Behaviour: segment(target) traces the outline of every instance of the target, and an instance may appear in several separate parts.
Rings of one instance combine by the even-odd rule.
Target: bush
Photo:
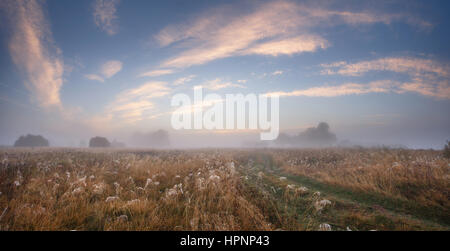
[[[109,141],[106,138],[102,137],[97,137],[99,136],[91,138],[89,143],[89,147],[110,147],[111,145]]]
[[[29,134],[25,136],[20,136],[19,139],[16,140],[14,144],[15,147],[48,147],[49,145],[49,143],[47,139],[40,135],[33,135]]]
[[[444,157],[446,158],[450,158],[450,141],[447,141],[447,143],[444,148]]]

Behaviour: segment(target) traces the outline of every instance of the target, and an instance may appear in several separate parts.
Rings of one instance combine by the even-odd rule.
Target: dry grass
[[[2,154],[2,167],[0,173],[1,188],[0,207],[6,211],[2,216],[0,225],[3,230],[70,230],[74,229],[93,230],[240,230],[246,229],[265,230],[271,229],[259,209],[247,201],[234,165],[229,154],[219,154],[215,152],[148,152],[138,153],[77,151],[47,151],[35,150],[31,152],[25,151],[11,151]]]
[[[448,212],[449,204],[449,162],[433,151],[375,150],[350,150],[338,149],[316,150],[227,150],[163,151],[140,151],[60,149],[3,149],[0,153],[0,230],[277,230],[317,230],[324,220],[331,221],[335,218],[347,224],[357,224],[359,228],[398,229],[398,225],[410,224],[408,229],[426,229],[423,224],[408,220],[397,220],[396,226],[378,226],[376,219],[381,215],[363,212],[337,200],[330,201],[314,191],[278,177],[274,165],[289,173],[310,177],[325,184],[332,184],[364,192],[382,194],[387,198],[398,197],[414,201],[424,206],[437,206]]]
[[[425,207],[441,207],[445,210],[450,209],[450,163],[448,159],[443,158],[440,152],[428,150],[375,149],[326,149],[326,150],[280,151],[273,155],[283,169],[293,174],[306,176],[325,183],[349,188],[356,191],[381,194],[388,197],[414,201]]]

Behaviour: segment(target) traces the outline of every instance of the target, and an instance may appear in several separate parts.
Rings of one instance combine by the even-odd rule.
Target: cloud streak
[[[103,65],[101,68],[101,72],[105,78],[110,78],[119,72],[122,68],[122,62],[115,60],[111,61],[109,61],[104,64]]]
[[[410,92],[420,94],[420,95],[432,97],[440,99],[450,99],[450,86],[447,84],[440,84],[436,85],[419,82],[407,82],[405,83],[397,81],[387,80],[381,80],[379,81],[374,81],[366,84],[358,83],[349,83],[333,86],[323,86],[291,91],[282,91],[266,93],[267,96],[292,97],[297,97],[301,96],[308,97],[327,97],[325,98],[353,95],[360,95],[372,93],[391,93],[402,94]]]
[[[9,43],[9,49],[12,59],[15,64],[26,76],[26,85],[40,106],[45,107],[61,107],[60,92],[63,82],[64,64],[61,56],[62,52],[54,43],[49,23],[44,14],[41,4],[35,0],[25,1],[20,0],[7,2],[7,10],[11,15],[11,22],[13,26],[13,33]]]
[[[112,60],[106,62],[102,65],[100,70],[100,74],[89,74],[85,75],[86,78],[92,80],[96,81],[103,82],[107,79],[111,78],[119,72],[121,71],[123,64],[121,61],[116,60]]]
[[[284,91],[267,93],[266,96],[271,96],[276,95],[282,97],[302,96],[311,97],[335,97],[347,95],[356,95],[372,93],[386,93],[391,91],[392,87],[396,86],[398,83],[391,81],[376,81],[368,84],[348,83],[340,85],[334,86],[330,86],[314,87],[306,89],[298,90],[287,92]]]
[[[102,82],[106,81],[104,79],[104,78],[98,75],[94,74],[86,74],[85,77],[90,80]]]
[[[364,25],[378,23],[390,24],[395,21],[403,21],[415,25],[426,25],[425,22],[412,22],[410,17],[401,15],[378,14],[367,12],[336,11],[323,8],[311,8],[298,3],[286,1],[275,1],[258,5],[249,12],[237,15],[226,8],[211,10],[201,15],[196,19],[177,25],[170,25],[161,30],[155,37],[156,41],[163,47],[174,45],[185,49],[181,53],[163,62],[162,66],[168,68],[183,68],[207,63],[219,59],[236,56],[249,55],[259,55],[272,56],[291,55],[308,52],[314,52],[318,50],[327,48],[331,45],[326,39],[313,32],[313,28],[320,26],[332,26],[341,24],[354,25]]]
[[[142,73],[137,77],[154,77],[158,76],[167,75],[174,73],[175,71],[171,69],[160,69],[156,70],[150,71]]]
[[[411,92],[418,93],[422,95],[443,99],[450,99],[450,66],[428,59],[405,57],[387,57],[389,58],[384,58],[354,63],[348,63],[344,61],[328,64],[320,65],[324,68],[321,73],[324,75],[334,75],[351,76],[355,77],[362,76],[370,72],[387,71],[405,75],[409,77],[409,80],[401,82],[396,85],[397,89],[394,91],[398,93]]]
[[[286,39],[281,39],[277,41],[273,41],[259,44],[244,51],[243,54],[250,55],[250,54],[263,55],[274,56],[287,55],[291,55],[300,53],[305,52],[314,52],[320,49],[325,49],[329,46],[329,42],[319,36],[315,35],[304,35],[292,38]]]
[[[191,80],[197,76],[194,75],[190,75],[188,76],[176,79],[173,84],[176,85],[182,85],[188,82],[193,81]]]
[[[324,69],[321,74],[328,75],[360,76],[370,71],[390,71],[398,73],[405,73],[418,76],[428,73],[435,74],[442,77],[450,77],[450,72],[449,67],[429,59],[424,59],[408,57],[388,57],[379,59],[354,63],[348,63],[344,61],[328,64],[323,64],[321,65]]]
[[[151,100],[155,98],[163,97],[169,94],[171,90],[168,86],[166,82],[159,82],[155,81],[153,82],[148,82],[138,87],[126,90],[118,94],[113,102],[107,106],[106,113],[106,118],[127,124],[133,123],[151,117],[151,113],[155,111],[155,104]]]
[[[273,72],[271,75],[275,76],[277,75],[281,75],[285,72],[281,70],[276,70],[278,71]]]
[[[218,90],[228,88],[245,88],[245,86],[239,84],[235,84],[231,82],[227,81],[223,81],[222,79],[218,78],[215,79],[210,81],[202,85],[203,88],[211,90]]]
[[[96,0],[94,3],[94,9],[93,13],[94,21],[97,27],[98,27],[109,35],[114,35],[118,32],[117,20],[117,16],[116,14],[117,10],[117,6],[120,1],[118,0]]]
[[[258,8],[252,13],[237,17],[230,16],[226,11],[220,11],[211,15],[206,14],[188,25],[170,26],[162,30],[156,37],[157,41],[163,46],[167,46],[176,42],[185,41],[191,41],[195,46],[186,50],[177,56],[164,62],[163,66],[168,67],[181,68],[193,65],[203,64],[217,59],[240,55],[256,54],[273,55],[292,53],[303,52],[307,49],[300,50],[297,46],[296,50],[291,51],[287,51],[283,48],[277,49],[277,44],[283,43],[283,38],[290,38],[296,35],[297,29],[297,17],[294,10],[296,6],[291,3],[285,2],[270,3]],[[266,43],[255,44],[264,40],[270,40]]]

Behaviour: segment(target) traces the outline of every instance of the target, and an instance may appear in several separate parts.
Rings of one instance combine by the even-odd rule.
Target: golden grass
[[[139,154],[116,152],[67,151],[61,150],[47,151],[35,150],[31,152],[11,151],[2,155],[4,159],[0,174],[1,188],[0,206],[6,210],[1,219],[0,225],[3,230],[182,230],[266,230],[271,229],[258,208],[248,202],[243,193],[241,182],[230,156],[213,152],[144,152]]]
[[[0,230],[277,230],[317,230],[319,225],[327,216],[327,209],[317,209],[321,200],[327,208],[339,206],[334,201],[329,204],[314,191],[290,185],[288,181],[280,180],[270,169],[274,165],[289,173],[311,177],[319,181],[370,193],[378,193],[388,197],[398,197],[415,201],[425,206],[438,206],[448,211],[449,205],[449,161],[433,151],[327,149],[323,150],[200,150],[167,151],[61,149],[4,149],[0,151]],[[374,216],[352,211],[344,216],[366,221],[373,220]],[[267,156],[272,162],[263,164]],[[257,169],[256,165],[268,165]]]
[[[411,200],[425,206],[438,206],[448,210],[450,206],[449,198],[450,194],[450,161],[444,158],[440,152],[429,150],[376,149],[325,149],[323,150],[285,150],[274,152],[273,157],[283,169],[293,174],[307,176],[326,183],[349,188],[358,191],[382,194],[389,197]]]

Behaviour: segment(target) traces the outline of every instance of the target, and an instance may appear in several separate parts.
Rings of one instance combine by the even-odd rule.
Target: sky
[[[126,142],[136,132],[146,133],[162,129],[167,130],[176,146],[238,146],[256,139],[256,133],[246,130],[211,131],[174,130],[171,126],[171,117],[176,107],[171,106],[171,98],[179,92],[192,96],[194,86],[202,85],[205,93],[228,94],[233,93],[276,94],[280,96],[280,132],[294,135],[323,121],[328,123],[338,139],[364,145],[389,144],[402,145],[413,148],[441,148],[450,137],[450,32],[449,1],[358,1],[337,0],[317,1],[201,1],[80,0],[74,1],[0,0],[0,145],[12,145],[19,136],[30,133],[44,135],[54,146],[74,146],[97,135]]]

